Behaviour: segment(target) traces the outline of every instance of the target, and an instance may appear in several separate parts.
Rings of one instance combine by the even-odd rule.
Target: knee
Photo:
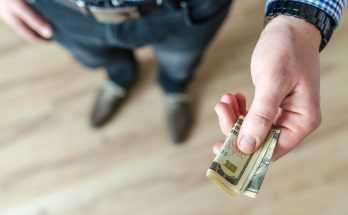
[[[168,50],[170,51],[162,51],[158,53],[159,63],[160,61],[161,66],[171,69],[176,70],[190,70],[195,68],[195,67],[199,62],[201,58],[203,52],[201,51],[174,51]]]
[[[192,75],[195,69],[198,65],[200,61],[202,53],[202,52],[196,53],[198,52],[163,52],[159,55],[160,69],[160,74],[168,76],[176,80],[185,80],[189,79]]]

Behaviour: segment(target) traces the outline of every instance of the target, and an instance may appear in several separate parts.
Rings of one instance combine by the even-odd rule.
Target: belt
[[[105,6],[101,6],[97,4],[92,4],[88,1],[82,0],[55,0],[56,2],[61,4],[67,7],[78,11],[87,16],[94,17],[98,22],[105,23],[112,23],[116,24],[132,20],[138,20],[143,13],[147,13],[157,9],[163,9],[162,0],[113,0],[109,1],[110,3]]]

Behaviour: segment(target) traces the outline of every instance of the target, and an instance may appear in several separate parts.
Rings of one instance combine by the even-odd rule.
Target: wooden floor
[[[31,45],[24,42],[1,23],[0,30],[0,201],[0,215],[190,215],[265,214],[269,215],[348,214],[347,194],[348,176],[348,94],[348,17],[346,16],[327,49],[321,55],[322,73],[322,97],[323,125],[299,147],[287,156],[272,165],[259,197],[254,200],[241,196],[231,199],[205,178],[205,172],[214,156],[211,149],[214,142],[222,138],[213,108],[223,92],[238,91],[246,93],[250,104],[253,92],[249,71],[250,57],[262,26],[264,1],[236,1],[228,20],[209,50],[192,87],[197,121],[192,135],[185,145],[175,146],[168,141],[164,124],[162,93],[155,83],[156,63],[150,49],[146,48],[139,51],[142,67],[141,78],[129,102],[108,126],[100,130],[91,129],[88,122],[89,112],[97,90],[104,78],[102,72],[87,72],[70,58],[66,53],[55,45]]]

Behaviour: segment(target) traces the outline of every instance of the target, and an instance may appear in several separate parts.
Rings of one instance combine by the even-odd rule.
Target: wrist
[[[321,34],[319,30],[313,25],[302,19],[291,16],[279,15],[271,20],[265,27],[262,34],[281,34],[287,37],[300,45],[305,47],[312,48],[316,51],[319,51],[319,47],[321,42]]]

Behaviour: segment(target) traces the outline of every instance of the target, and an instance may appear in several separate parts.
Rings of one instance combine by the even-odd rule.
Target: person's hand
[[[264,29],[254,50],[251,62],[251,74],[253,83],[255,87],[255,94],[254,99],[241,128],[237,141],[237,145],[241,152],[248,154],[252,153],[260,147],[267,135],[272,125],[281,130],[281,134],[272,159],[275,160],[287,153],[291,150],[319,126],[321,122],[320,99],[320,81],[319,48],[321,37],[320,32],[312,25],[303,20],[297,18],[286,16],[280,16],[273,19]],[[241,94],[225,94],[215,108],[219,118],[220,127],[224,134],[227,135],[239,114],[245,114],[246,110],[245,97]],[[222,143],[219,143],[214,148],[215,153]]]
[[[29,6],[25,0],[0,0],[0,18],[19,34],[23,38],[28,41],[33,42],[42,41],[46,41],[51,38],[53,33],[50,24],[41,17]]]

